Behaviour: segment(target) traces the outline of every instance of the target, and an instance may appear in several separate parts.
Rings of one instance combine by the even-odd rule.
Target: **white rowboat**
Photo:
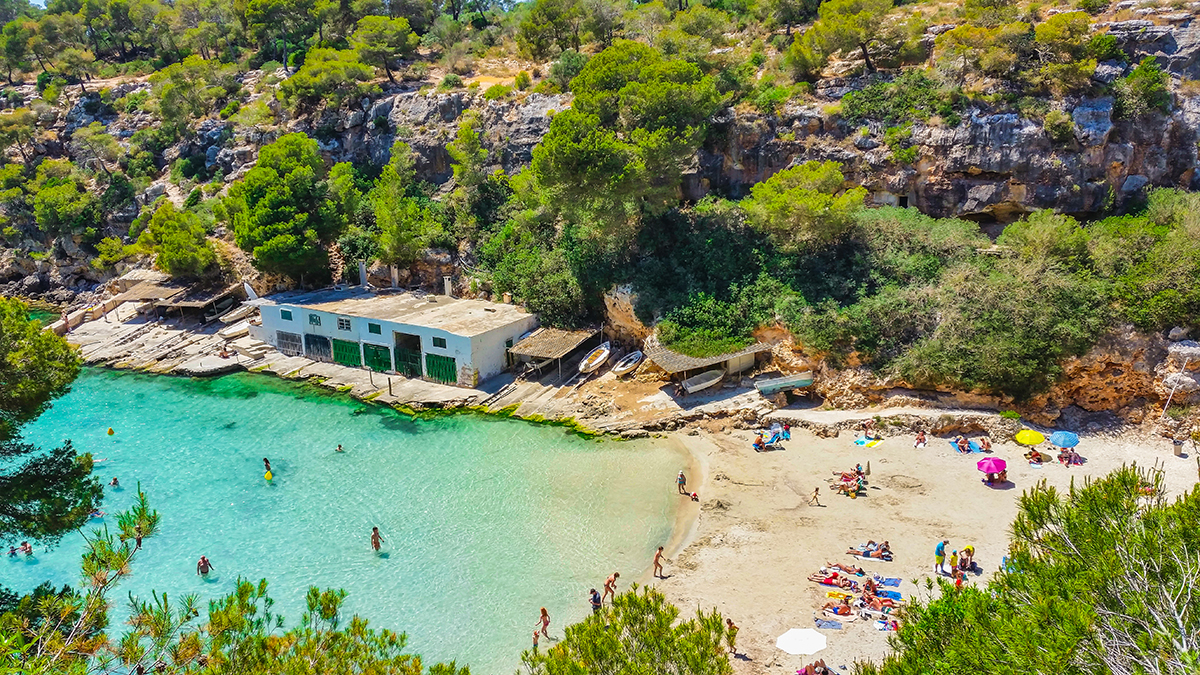
[[[612,371],[615,376],[619,377],[635,370],[642,360],[644,354],[640,351],[634,351],[621,359],[613,366]]]
[[[578,368],[580,373],[591,373],[599,369],[608,359],[611,354],[611,346],[609,342],[604,342],[588,354],[581,362]]]
[[[682,381],[682,386],[685,392],[689,394],[709,388],[719,383],[725,374],[723,370],[712,370]]]

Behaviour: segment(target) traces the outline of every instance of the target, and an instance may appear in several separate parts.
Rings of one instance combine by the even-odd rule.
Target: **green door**
[[[457,381],[457,366],[454,358],[433,354],[426,354],[426,371],[429,377],[438,381],[449,384],[455,384]]]
[[[408,377],[418,378],[422,376],[421,359],[421,355],[419,351],[404,348],[397,346],[395,350],[396,371],[400,374],[404,375]]]
[[[358,367],[362,365],[359,343],[335,339],[332,339],[332,351],[334,362],[347,366]]]
[[[365,364],[368,367],[378,372],[385,372],[391,370],[392,366],[390,350],[386,347],[367,344],[363,344],[363,349]]]

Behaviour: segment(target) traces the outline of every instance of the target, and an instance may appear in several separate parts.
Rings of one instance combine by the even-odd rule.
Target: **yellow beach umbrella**
[[[1033,446],[1039,444],[1045,440],[1045,437],[1040,433],[1030,429],[1023,429],[1017,433],[1014,438],[1018,443]]]

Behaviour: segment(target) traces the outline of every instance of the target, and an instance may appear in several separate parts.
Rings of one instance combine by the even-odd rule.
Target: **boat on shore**
[[[758,381],[754,383],[755,388],[763,395],[770,395],[785,390],[807,387],[813,384],[814,379],[812,371],[805,371],[800,373]]]
[[[613,366],[612,371],[615,376],[620,377],[635,370],[644,358],[643,352],[639,351],[634,351],[621,359]]]
[[[611,346],[610,342],[604,342],[589,353],[580,363],[578,369],[581,374],[588,374],[594,372],[600,368],[608,359],[611,354]]]
[[[712,387],[721,381],[725,374],[724,370],[712,370],[684,380],[682,386],[685,392],[691,394]]]

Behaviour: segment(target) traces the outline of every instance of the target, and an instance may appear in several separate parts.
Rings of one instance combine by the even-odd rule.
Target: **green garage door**
[[[420,353],[421,352],[403,348],[398,345],[395,349],[396,371],[400,374],[409,377],[418,378],[422,376]]]
[[[392,369],[391,355],[390,350],[386,347],[367,344],[363,344],[363,349],[365,365],[374,370],[380,372],[385,372]]]
[[[333,339],[332,342],[332,352],[334,361],[340,364],[348,366],[357,367],[361,366],[362,362],[359,343]]]
[[[457,380],[457,366],[454,358],[433,354],[426,354],[426,372],[429,377],[438,381],[449,384],[455,384]]]

